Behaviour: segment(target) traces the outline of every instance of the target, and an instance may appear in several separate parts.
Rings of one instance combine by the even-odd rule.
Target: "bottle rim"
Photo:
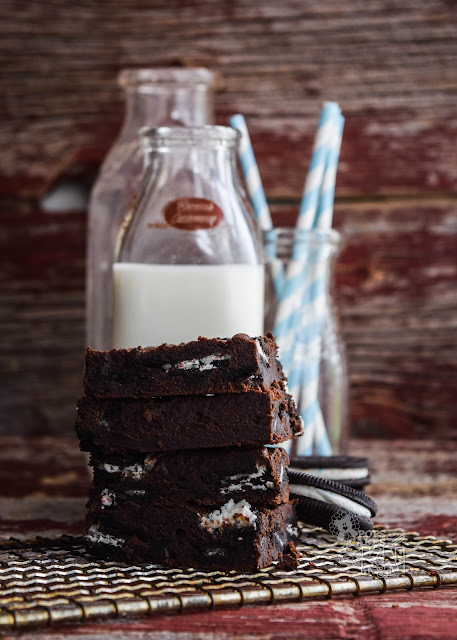
[[[264,242],[265,246],[281,246],[285,247],[289,246],[298,245],[328,246],[337,249],[341,241],[341,234],[336,230],[332,228],[326,229],[298,229],[295,227],[276,227],[272,229],[264,232]]]
[[[210,87],[214,85],[216,80],[216,74],[208,69],[201,67],[190,68],[168,67],[159,67],[153,68],[122,69],[118,75],[118,84],[125,89],[136,86],[156,84],[169,85],[179,84],[182,85],[204,85]]]
[[[238,131],[230,127],[215,125],[205,125],[200,127],[167,126],[155,127],[142,127],[139,131],[141,143],[146,151],[168,146],[192,146],[207,143],[211,145],[219,145],[227,147],[234,147],[238,145],[241,136]]]

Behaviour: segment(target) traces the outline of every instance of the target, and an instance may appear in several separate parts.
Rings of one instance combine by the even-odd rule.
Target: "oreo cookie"
[[[371,518],[376,515],[377,509],[376,503],[362,492],[343,484],[304,473],[294,472],[294,480],[290,479],[290,498],[297,500],[296,510],[298,519],[307,524],[321,527],[328,530],[339,538],[345,539],[358,536],[358,531],[366,531],[371,530],[373,526]]]
[[[341,483],[354,488],[360,489],[369,484],[371,480],[369,473],[370,462],[367,458],[350,456],[290,456],[289,475],[291,483],[297,473],[305,473]]]

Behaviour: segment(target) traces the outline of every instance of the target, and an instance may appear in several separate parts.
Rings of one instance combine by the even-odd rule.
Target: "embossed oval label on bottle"
[[[220,223],[223,218],[223,213],[219,206],[210,200],[202,198],[181,198],[171,201],[165,205],[163,212],[165,219],[169,225],[182,230],[191,230],[210,229],[215,227]]]

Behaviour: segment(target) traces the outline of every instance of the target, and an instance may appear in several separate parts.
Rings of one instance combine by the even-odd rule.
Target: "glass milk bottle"
[[[126,96],[126,114],[121,132],[102,165],[99,177],[92,192],[89,210],[89,221],[87,254],[88,258],[86,290],[86,343],[97,349],[107,349],[113,347],[112,324],[113,298],[112,266],[114,259],[115,240],[124,215],[137,194],[143,173],[143,157],[138,138],[138,131],[143,126],[177,125],[188,126],[200,126],[213,121],[212,88],[215,78],[214,74],[205,69],[162,68],[154,69],[123,70],[118,78]]]
[[[163,343],[178,343],[196,339],[200,336],[227,338],[239,333],[260,336],[263,332],[264,280],[262,240],[254,219],[245,206],[236,171],[236,153],[240,134],[231,128],[206,126],[199,128],[174,128],[162,127],[142,132],[145,151],[151,161],[143,183],[140,199],[130,221],[125,221],[126,231],[119,234],[119,252],[113,268],[115,288],[114,321],[114,343],[116,347],[156,346]]]

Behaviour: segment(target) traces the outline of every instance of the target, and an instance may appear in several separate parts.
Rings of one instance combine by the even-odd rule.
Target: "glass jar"
[[[263,334],[264,276],[262,239],[254,219],[246,207],[237,177],[236,156],[240,133],[231,128],[207,126],[199,128],[160,128],[143,131],[143,144],[149,164],[142,187],[140,199],[124,232],[119,235],[119,249],[114,267],[115,298],[114,311],[114,346],[119,347],[154,346],[165,342],[178,343],[196,339],[200,336],[226,338],[238,333]]]
[[[126,115],[120,134],[105,159],[97,181],[92,191],[89,208],[86,291],[86,343],[95,349],[108,349],[113,346],[112,327],[113,293],[112,270],[115,240],[124,215],[138,193],[144,169],[142,151],[139,144],[138,131],[143,126],[177,125],[188,126],[198,126],[213,122],[212,88],[215,78],[214,74],[205,69],[162,68],[154,69],[124,70],[119,74],[119,82],[126,94]]]
[[[345,349],[342,340],[331,290],[334,260],[340,244],[340,235],[334,230],[297,230],[293,228],[277,228],[265,234],[266,276],[267,299],[265,321],[265,330],[276,334],[279,346],[279,353],[288,381],[289,389],[296,402],[304,423],[304,435],[289,445],[290,453],[298,455],[325,455],[345,453],[347,444],[348,416],[348,382]],[[285,283],[288,276],[290,285],[287,290]]]

